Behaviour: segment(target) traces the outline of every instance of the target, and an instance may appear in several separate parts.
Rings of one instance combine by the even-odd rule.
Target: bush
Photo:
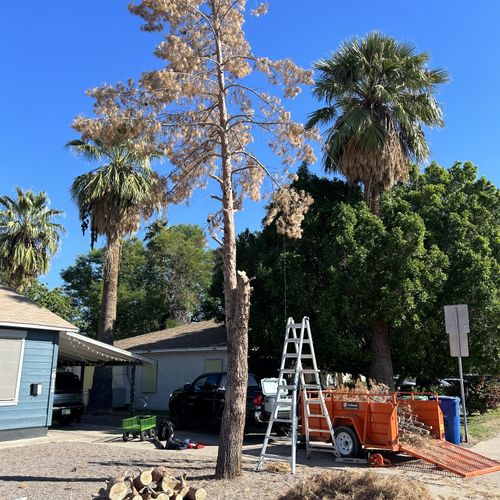
[[[479,377],[465,382],[465,393],[466,405],[468,414],[478,413],[483,414],[489,410],[493,410],[500,407],[500,384],[497,380],[493,379],[488,380],[486,377]],[[457,384],[445,390],[447,395],[460,397],[460,386],[458,382]]]

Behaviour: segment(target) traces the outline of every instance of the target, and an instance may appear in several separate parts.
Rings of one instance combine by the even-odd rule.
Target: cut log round
[[[158,485],[162,491],[166,492],[170,492],[174,490],[178,483],[178,480],[172,477],[166,476],[165,476]],[[169,494],[172,495],[172,493]]]
[[[144,471],[139,474],[133,481],[133,485],[136,489],[136,490],[140,491],[146,486],[147,486],[153,482],[152,475],[151,471]]]
[[[203,488],[198,488],[190,487],[186,497],[189,500],[205,500],[207,496],[207,491]]]
[[[187,486],[183,486],[182,483],[179,483],[174,489],[175,493],[183,498],[188,494],[190,488],[186,485]]]
[[[108,480],[107,489],[107,495],[110,500],[122,500],[128,495],[129,491],[129,485],[125,482],[123,477],[121,478],[116,478]]]
[[[158,484],[164,478],[167,473],[167,469],[164,466],[160,466],[155,468],[152,470],[152,480]]]
[[[155,498],[155,500],[169,500],[169,498],[170,496],[163,492],[161,492],[156,495],[153,494],[153,498]]]

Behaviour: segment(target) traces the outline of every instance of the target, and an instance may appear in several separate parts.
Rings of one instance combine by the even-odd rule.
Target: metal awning
[[[155,364],[156,362],[150,359],[79,334],[67,331],[61,331],[59,338],[59,348],[58,365],[126,365],[149,364]]]

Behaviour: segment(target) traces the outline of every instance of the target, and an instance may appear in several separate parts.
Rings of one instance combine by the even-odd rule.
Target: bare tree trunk
[[[221,148],[222,176],[220,180],[222,192],[223,227],[224,233],[222,249],[224,284],[226,329],[228,338],[228,356],[227,383],[216,469],[216,478],[225,479],[232,479],[242,474],[242,449],[245,420],[248,373],[248,326],[250,302],[250,288],[249,281],[245,273],[236,273],[236,236],[234,220],[234,201],[232,179],[232,168],[227,133],[228,118],[226,100],[225,76],[222,64],[223,59],[222,46],[217,23],[214,24],[216,47],[218,91],[219,91],[218,102]],[[216,12],[215,5],[211,7]]]
[[[103,288],[99,316],[97,338],[101,341],[112,345],[114,341],[114,331],[115,327],[117,310],[118,280],[120,264],[121,244],[121,239],[117,236],[110,236],[108,241],[103,269]],[[112,366],[97,366],[94,373],[92,389],[89,396],[89,408],[93,410],[112,410]]]
[[[374,321],[370,326],[370,330],[372,334],[371,344],[371,348],[373,355],[373,359],[370,366],[369,372],[370,378],[374,379],[378,382],[388,385],[394,391],[393,367],[392,362],[391,349],[389,339],[389,329],[387,323],[383,320]]]

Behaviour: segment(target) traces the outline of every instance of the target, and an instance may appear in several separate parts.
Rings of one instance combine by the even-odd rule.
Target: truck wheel
[[[343,426],[335,429],[334,433],[336,449],[342,458],[351,458],[357,456],[360,450],[360,443],[357,434],[351,427]]]
[[[123,441],[126,442],[128,441],[129,437],[129,433],[127,432],[123,432],[122,437]]]

